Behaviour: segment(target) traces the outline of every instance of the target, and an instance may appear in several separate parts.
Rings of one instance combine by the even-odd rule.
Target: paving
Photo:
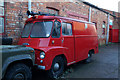
[[[67,68],[66,70],[61,77],[62,78],[68,79],[73,78],[77,79],[78,77],[78,79],[81,78],[110,78],[108,79],[112,78],[110,79],[114,78],[118,78],[118,76],[120,77],[120,74],[119,76],[118,73],[119,72],[118,69],[119,66],[120,67],[119,65],[118,67],[118,62],[120,64],[119,58],[118,58],[120,53],[118,53],[120,49],[120,47],[119,49],[120,45],[117,43],[112,44],[114,43],[110,44],[107,46],[103,46],[99,47],[99,53],[92,56],[92,62],[87,64],[83,63],[84,62],[79,62],[68,67]],[[45,71],[38,70],[34,72],[33,75],[33,80],[44,80],[48,79],[48,78]]]

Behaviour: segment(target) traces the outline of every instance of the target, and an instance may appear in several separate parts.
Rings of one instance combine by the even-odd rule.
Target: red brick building
[[[120,15],[119,17],[120,13],[106,10],[104,10],[114,15],[114,19],[112,27],[110,25],[110,28],[109,35],[110,33],[109,37],[109,41],[112,42],[120,42]],[[119,36],[119,37],[118,38],[118,36]]]
[[[0,24],[0,28],[1,30],[0,35],[2,35],[6,37],[10,37],[13,38],[13,44],[16,44],[18,41],[21,34],[21,32],[24,26],[25,20],[29,17],[26,14],[27,9],[28,11],[28,2],[3,2],[5,3],[0,3],[0,18],[2,22]],[[62,16],[74,18],[88,21],[89,17],[89,11],[90,5],[88,5],[82,2],[78,1],[74,2],[32,2],[31,5],[31,10],[35,12],[42,11],[40,12],[53,13]],[[91,13],[91,22],[94,22],[96,25],[96,27],[98,35],[99,44],[102,45],[106,43],[107,25],[108,21],[107,18],[107,14],[105,12],[98,9],[92,6]],[[109,27],[113,29],[118,29],[119,31],[119,26],[116,27],[117,24],[118,26],[118,18],[116,18],[112,15],[110,15],[110,25],[113,27]],[[112,34],[111,32],[110,36]],[[109,12],[108,10],[107,12]],[[113,14],[112,12],[111,14]],[[117,35],[116,37],[118,37]]]

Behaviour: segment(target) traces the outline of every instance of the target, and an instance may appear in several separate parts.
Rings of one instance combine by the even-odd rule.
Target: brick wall
[[[27,18],[26,12],[28,8],[28,3],[26,2],[20,2],[12,3],[8,2],[5,4],[6,20],[5,27],[5,31],[8,37],[12,37],[14,40],[13,44],[16,44],[18,41],[22,30],[24,25],[24,23]],[[89,6],[84,4],[80,2],[73,2],[75,3],[69,2],[32,2],[32,11],[36,12],[40,11],[44,12],[48,12],[47,7],[56,9],[57,11],[58,9],[59,15],[73,18],[84,20],[88,21],[89,10]],[[92,8],[92,16],[91,18],[92,22],[95,22],[97,26],[97,31],[99,38],[99,43],[100,45],[105,44],[106,39],[106,35],[107,21],[107,15],[104,13],[96,9]],[[106,26],[105,30],[105,34],[104,35],[102,34],[103,30],[102,25],[103,25],[103,21],[104,21]],[[110,19],[113,20],[113,17],[110,16]]]
[[[26,12],[28,8],[27,3],[19,2],[13,3],[15,2],[9,3],[11,2],[6,2],[5,5],[5,34],[9,37],[13,38],[13,44],[16,44],[18,41],[21,34],[21,32],[23,28],[25,20],[27,19]]]

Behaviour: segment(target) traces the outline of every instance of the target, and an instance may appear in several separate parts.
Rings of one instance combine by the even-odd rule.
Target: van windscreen
[[[26,24],[23,30],[22,35],[21,37],[26,38],[28,37],[32,28],[33,23],[29,23],[27,24]]]
[[[48,21],[44,22],[37,22],[33,24],[33,27],[31,32],[30,37],[34,38],[45,37],[49,37],[50,35],[53,23],[52,21]]]

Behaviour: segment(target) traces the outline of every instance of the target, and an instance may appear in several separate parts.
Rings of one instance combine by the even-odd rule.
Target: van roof
[[[32,17],[26,20],[26,22],[28,22],[34,19],[42,19],[40,20],[44,19],[42,20],[47,19],[60,19],[73,21],[82,22],[83,23],[94,24],[94,23],[82,20],[70,18],[66,17],[58,16],[42,16],[39,15]]]

